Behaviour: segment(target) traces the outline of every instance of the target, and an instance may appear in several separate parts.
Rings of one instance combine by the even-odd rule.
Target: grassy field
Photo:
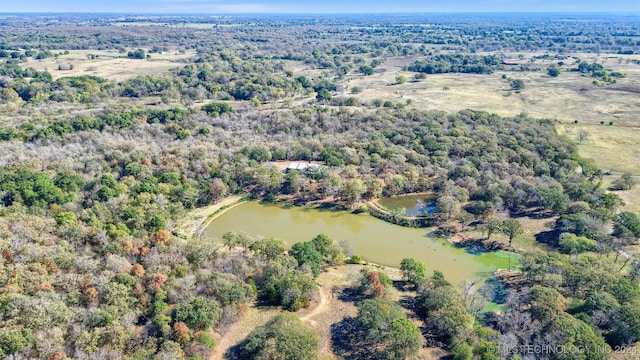
[[[137,76],[146,75],[158,75],[165,72],[174,67],[183,66],[185,62],[196,54],[192,50],[181,54],[175,51],[170,51],[162,54],[156,53],[150,54],[150,59],[128,59],[125,54],[120,53],[116,50],[97,51],[93,50],[70,50],[68,54],[63,53],[56,58],[52,57],[40,60],[31,59],[21,64],[24,68],[30,67],[40,71],[49,71],[54,79],[72,76],[92,75],[118,81]],[[73,70],[59,70],[59,66],[66,69],[73,65]],[[96,59],[90,59],[89,55],[98,55]]]
[[[584,157],[591,159],[605,171],[615,175],[620,175],[626,172],[632,173],[633,175],[640,176],[640,166],[638,166],[640,159],[640,120],[638,126],[606,126],[585,124],[558,126],[558,133],[567,135],[570,139],[575,139],[579,130],[586,130],[589,134],[587,139],[578,145],[579,153]]]
[[[608,189],[615,180],[625,173],[631,173],[640,182],[640,135],[640,124],[636,126],[616,126],[583,124],[558,125],[558,132],[565,135],[571,139],[575,139],[579,130],[586,130],[589,134],[587,139],[577,146],[580,155],[593,161],[604,171],[608,174],[603,177],[603,188]],[[640,212],[640,185],[629,190],[616,192],[626,203],[624,210]]]
[[[353,87],[361,87],[362,93],[357,96],[366,102],[375,99],[390,100],[401,103],[411,102],[410,107],[426,110],[441,110],[456,112],[465,109],[474,109],[483,110],[507,116],[524,112],[535,117],[557,119],[563,122],[572,122],[577,119],[581,123],[598,124],[602,121],[612,121],[619,125],[635,126],[639,125],[636,115],[640,109],[639,92],[640,94],[640,65],[628,62],[620,55],[602,56],[597,59],[613,70],[627,73],[628,77],[620,80],[618,84],[601,87],[592,84],[593,78],[584,76],[576,72],[568,72],[570,68],[575,67],[573,59],[566,60],[567,64],[561,67],[561,76],[554,78],[547,76],[545,71],[528,72],[499,71],[489,75],[461,74],[433,74],[420,81],[412,81],[415,73],[403,71],[404,67],[414,62],[417,57],[400,57],[390,58],[370,76],[351,75],[346,82],[345,95],[349,95]],[[519,92],[512,91],[508,81],[502,78],[503,74],[514,79],[521,79],[525,81],[525,89]],[[552,64],[552,60],[538,60],[531,65],[545,69]],[[396,76],[400,74],[405,75],[408,80],[405,84],[396,84]]]

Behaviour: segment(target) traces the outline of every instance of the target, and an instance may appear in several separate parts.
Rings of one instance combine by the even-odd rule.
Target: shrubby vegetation
[[[520,345],[573,345],[588,349],[630,345],[640,340],[639,299],[640,262],[620,251],[621,246],[638,243],[640,224],[636,213],[618,211],[623,199],[601,187],[603,171],[577,155],[572,141],[556,134],[552,120],[531,118],[525,114],[509,118],[470,109],[454,114],[422,111],[388,99],[361,101],[354,86],[353,97],[342,97],[345,76],[373,75],[387,56],[416,55],[419,60],[409,68],[424,73],[456,72],[489,73],[501,67],[502,56],[458,55],[478,51],[529,50],[568,51],[638,51],[637,30],[631,18],[604,18],[564,27],[564,20],[551,16],[546,22],[508,17],[494,21],[435,18],[432,28],[415,25],[420,18],[409,16],[398,25],[360,17],[282,20],[269,17],[255,19],[256,27],[218,26],[215,35],[189,27],[142,26],[135,34],[123,27],[108,26],[113,19],[93,18],[95,27],[76,26],[72,15],[56,23],[17,17],[0,24],[0,106],[4,120],[0,130],[0,356],[20,358],[206,358],[215,344],[213,333],[233,324],[255,300],[293,311],[308,307],[318,290],[315,279],[325,267],[343,263],[345,255],[358,264],[361,259],[323,234],[294,245],[289,252],[279,239],[253,238],[241,232],[226,233],[220,243],[183,233],[179,225],[189,210],[215,203],[229,194],[246,194],[253,199],[285,197],[301,203],[329,198],[339,208],[360,208],[363,201],[390,195],[429,191],[438,196],[438,211],[428,222],[445,229],[452,224],[482,230],[487,238],[503,232],[511,243],[523,233],[520,222],[498,216],[535,214],[554,218],[553,229],[537,237],[551,251],[522,258],[523,281],[509,286],[504,313],[481,316],[485,298],[453,287],[438,271],[409,258],[400,263],[407,289],[416,290],[415,307],[428,333],[451,350],[455,359],[525,358],[527,354],[500,353],[498,349],[521,349]],[[22,67],[21,60],[59,56],[58,50],[115,48],[125,57],[143,58],[168,47],[196,50],[196,55],[164,76],[141,76],[119,81],[84,75],[56,79],[48,72]],[[365,271],[358,284],[359,314],[352,324],[369,346],[390,359],[415,354],[425,342],[419,329],[387,295],[393,283],[380,271]],[[283,314],[255,330],[241,346],[244,358],[316,356],[317,338],[291,314]],[[284,172],[263,165],[266,161],[322,161],[326,168]],[[576,70],[603,82],[624,76],[580,60]],[[27,24],[41,24],[51,36],[36,45]],[[304,63],[319,71],[313,79],[291,69],[290,62]],[[628,175],[613,183],[616,189],[632,188],[634,179]],[[522,80],[505,78],[515,90],[525,86]],[[228,24],[246,20],[228,19],[210,20]],[[584,359],[601,359],[598,353],[589,352]],[[445,53],[434,53],[430,45],[437,45]]]
[[[2,143],[5,148],[18,148],[31,159],[31,166],[18,165],[7,150],[2,170],[3,236],[5,303],[15,307],[22,300],[26,309],[42,302],[61,308],[50,316],[59,316],[68,311],[82,311],[91,322],[42,317],[44,329],[54,322],[61,332],[60,339],[69,339],[71,329],[81,329],[72,342],[60,341],[54,349],[75,356],[113,351],[122,352],[140,326],[148,333],[130,352],[175,351],[195,354],[207,348],[197,340],[214,327],[233,321],[242,307],[255,297],[293,311],[308,306],[318,288],[314,280],[324,265],[342,263],[341,249],[323,234],[306,243],[297,243],[286,256],[283,244],[273,239],[252,239],[243,233],[231,233],[222,240],[232,253],[222,256],[209,244],[183,240],[174,233],[175,224],[187,209],[215,202],[225,193],[247,192],[256,197],[285,193],[304,200],[333,196],[337,204],[348,207],[362,199],[430,189],[449,202],[433,220],[463,219],[463,208],[494,232],[503,231],[511,238],[520,234],[516,225],[508,227],[486,215],[500,209],[518,213],[534,208],[550,214],[558,213],[556,245],[569,253],[594,250],[615,249],[615,239],[604,231],[606,223],[617,223],[618,234],[632,242],[637,239],[633,217],[614,213],[620,199],[599,189],[600,170],[575,155],[573,145],[555,134],[551,122],[522,116],[509,119],[481,112],[465,111],[458,114],[391,110],[348,111],[323,107],[262,113],[258,123],[254,112],[225,114],[215,119],[199,112],[171,110],[168,123],[147,111],[147,122],[124,128],[85,129],[48,137],[49,146],[38,139]],[[436,333],[461,352],[469,345],[475,352],[486,339],[477,334],[460,340],[459,331],[473,330],[475,322],[450,285],[424,285],[425,271],[419,265],[403,263],[406,279],[419,289],[424,314]],[[286,174],[261,164],[269,159],[317,160],[332,156],[343,163],[321,172],[293,172]],[[212,133],[180,139],[165,128],[172,123],[188,130],[211,126]],[[11,328],[22,333],[27,317],[4,306]],[[245,133],[260,134],[263,144],[247,146],[241,139]],[[24,337],[22,352],[39,351],[43,346]],[[307,128],[333,135],[322,142],[310,137]],[[621,343],[636,341],[633,335],[614,334],[609,338]],[[110,139],[108,146],[93,146],[90,137]],[[129,131],[138,134],[136,145],[121,137]],[[32,151],[32,145],[56,147],[56,151]],[[618,265],[608,276],[626,280]],[[81,272],[92,274],[68,284],[70,276]],[[383,293],[373,277],[369,294]],[[398,322],[398,330],[405,334],[406,322]],[[77,161],[60,163],[61,155]],[[10,277],[11,271],[24,275]]]
[[[317,355],[318,339],[314,331],[304,326],[300,320],[295,315],[286,312],[276,316],[264,325],[257,328],[250,333],[240,346],[238,357],[240,359],[262,359],[266,358],[273,359],[291,360],[316,359]]]

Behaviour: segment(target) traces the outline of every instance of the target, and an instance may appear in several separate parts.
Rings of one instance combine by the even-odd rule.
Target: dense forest
[[[348,246],[323,234],[288,247],[276,238],[254,238],[242,232],[230,232],[218,241],[178,231],[188,211],[215,203],[232,194],[269,202],[282,200],[302,204],[329,199],[332,207],[360,211],[365,201],[387,196],[420,192],[436,193],[438,210],[429,220],[443,234],[465,225],[488,234],[503,232],[511,239],[523,231],[516,217],[533,214],[553,221],[553,227],[535,238],[543,250],[522,254],[518,280],[495,288],[485,298],[505,305],[502,312],[484,312],[475,298],[448,281],[440,271],[409,257],[402,262],[403,287],[412,290],[412,310],[426,325],[419,329],[387,294],[394,285],[384,273],[365,269],[353,286],[359,315],[344,326],[352,331],[335,353],[346,358],[406,358],[426,345],[446,348],[455,359],[601,359],[640,340],[640,261],[620,255],[619,249],[640,239],[640,221],[636,212],[620,211],[623,200],[602,185],[603,170],[577,154],[575,141],[556,132],[554,119],[536,119],[524,113],[510,118],[472,109],[453,113],[420,110],[399,99],[360,99],[356,90],[345,96],[345,76],[372,74],[387,56],[415,56],[409,71],[430,74],[453,72],[487,75],[504,68],[502,50],[542,50],[564,55],[573,52],[637,53],[640,48],[637,18],[612,16],[568,24],[565,15],[537,18],[431,17],[368,18],[359,16],[311,19],[272,16],[256,18],[163,17],[139,29],[113,24],[141,19],[81,16],[1,19],[0,28],[0,356],[10,359],[205,359],[216,346],[214,331],[239,321],[247,307],[259,303],[294,312],[309,306],[318,292],[317,278],[325,268],[359,260]],[[193,56],[164,74],[116,80],[90,75],[52,77],[51,73],[24,66],[24,61],[57,57],[73,49],[92,50],[115,49],[131,61],[150,61],[161,51],[195,51]],[[285,311],[249,334],[231,358],[316,358],[318,339],[297,317]],[[607,82],[624,74],[578,60],[575,71]],[[284,160],[321,162],[325,167],[283,172],[264,163]],[[318,76],[306,76],[287,65],[292,61],[318,68]],[[183,25],[187,22],[213,25],[215,32]],[[518,68],[513,72],[544,71],[548,69]],[[531,346],[550,350],[532,354]]]

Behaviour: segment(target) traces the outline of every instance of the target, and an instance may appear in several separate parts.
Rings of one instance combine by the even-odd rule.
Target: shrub
[[[214,337],[208,332],[203,332],[199,334],[197,339],[198,343],[199,343],[205,346],[209,349],[214,349],[217,345]]]
[[[268,358],[279,359],[290,359],[309,360],[317,358],[318,339],[315,331],[304,326],[302,322],[295,315],[286,312],[276,316],[264,325],[254,329],[240,345],[239,358],[244,359],[264,359]]]
[[[596,241],[590,239],[583,236],[578,236],[574,234],[568,233],[562,233],[559,238],[559,244],[563,252],[572,254],[575,253],[580,253],[586,251],[593,251],[596,249],[597,245]]]
[[[23,329],[21,330],[17,330],[7,331],[0,335],[0,355],[9,355],[21,351],[30,346],[31,346],[34,340],[32,336],[31,331],[27,329]]]
[[[176,307],[175,314],[175,322],[184,322],[190,329],[197,330],[206,330],[214,326],[216,322],[220,320],[221,316],[221,309],[215,301],[207,299],[203,297],[192,297],[188,303],[182,304]]]
[[[205,112],[209,115],[215,117],[217,117],[223,114],[229,113],[229,114],[234,112],[234,111],[229,104],[221,102],[214,102],[203,106],[202,109]]]

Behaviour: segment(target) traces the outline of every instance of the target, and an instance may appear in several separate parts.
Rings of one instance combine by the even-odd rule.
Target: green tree
[[[189,328],[195,330],[206,330],[214,326],[221,318],[222,312],[219,306],[215,301],[202,297],[192,297],[188,302],[177,306],[175,310],[174,318],[176,322],[185,322]]]
[[[624,211],[617,215],[614,221],[614,235],[618,237],[626,238],[634,240],[640,238],[640,220],[636,214],[628,211]]]
[[[312,239],[311,243],[313,244],[316,249],[323,257],[327,257],[330,248],[333,243],[333,241],[327,234],[323,233],[321,233]]]
[[[341,264],[344,260],[344,253],[341,247],[337,244],[326,234],[323,233],[316,236],[312,241],[313,244],[316,249],[322,256],[324,261],[331,264]]]
[[[32,346],[34,340],[30,330],[26,329],[18,330],[10,330],[6,329],[0,336],[0,356],[5,355],[10,355],[23,350],[28,347]]]
[[[547,74],[551,77],[558,77],[560,74],[560,70],[554,65],[552,66],[550,66],[547,70]]]
[[[553,322],[565,309],[565,299],[558,291],[552,288],[548,288],[537,285],[532,287],[530,291],[531,301],[531,306],[530,311],[533,317],[541,322],[545,326],[548,324]]]
[[[511,248],[513,239],[517,236],[521,235],[523,232],[523,228],[520,222],[514,219],[507,219],[501,222],[500,229],[504,234],[508,236],[509,240],[509,245]]]
[[[366,335],[366,346],[374,347],[383,354],[386,359],[404,359],[409,356],[414,355],[421,348],[425,341],[421,334],[420,330],[407,318],[400,306],[382,297],[377,297],[372,299],[367,299],[361,302],[358,307],[358,314],[356,319],[360,328]]]
[[[364,75],[372,75],[374,72],[374,68],[368,65],[361,65],[359,68],[359,72],[363,74]]]
[[[627,345],[632,344],[640,340],[640,302],[637,298],[634,302],[628,303],[621,306],[618,315],[614,311],[613,314],[612,324],[614,328],[614,341],[616,345]]]
[[[448,338],[455,338],[458,334],[466,332],[472,328],[474,321],[473,317],[467,311],[461,301],[456,298],[452,300],[447,300],[443,303],[447,305],[442,306],[437,310],[432,312],[430,316],[427,320],[435,333]]]
[[[333,97],[330,91],[326,89],[322,88],[324,89],[319,90],[316,95],[316,99],[319,101],[330,101]]]
[[[315,331],[303,325],[299,318],[290,312],[285,312],[274,317],[265,324],[254,329],[239,346],[239,358],[244,359],[262,359],[285,360],[308,360],[317,359],[318,340]]]
[[[359,305],[357,319],[359,325],[367,334],[370,339],[375,342],[379,342],[383,339],[394,320],[405,317],[401,307],[387,299],[380,297],[363,300]]]
[[[511,88],[514,90],[519,91],[524,89],[525,88],[525,84],[524,80],[520,79],[512,79],[510,82]]]
[[[271,261],[275,260],[279,257],[283,255],[286,249],[284,242],[280,240],[272,238],[267,238],[269,239],[259,240],[250,245],[249,249],[255,253],[255,255],[266,260]]]
[[[597,246],[597,241],[589,239],[583,236],[578,236],[574,234],[570,233],[562,233],[559,238],[559,244],[563,252],[570,254],[574,254],[579,253],[586,251],[592,251],[596,250]]]
[[[473,358],[473,347],[469,344],[466,342],[460,342],[454,347],[452,351],[453,355],[453,360],[472,360]]]
[[[78,225],[78,221],[74,213],[69,211],[67,212],[63,212],[59,213],[56,217],[56,222],[58,225],[67,226],[74,226]]]
[[[312,242],[303,242],[294,244],[289,252],[289,254],[297,260],[299,267],[306,264],[310,267],[313,274],[316,278],[320,274],[321,270],[321,264],[323,259],[322,255],[318,252],[316,248]]]
[[[153,233],[153,232],[157,232],[157,231],[162,229],[166,229],[166,220],[164,217],[157,215],[153,215],[147,224],[147,230]]]
[[[287,310],[293,311],[297,311],[310,305],[311,297],[317,290],[317,285],[312,277],[308,274],[298,271],[292,271],[283,278],[278,278],[276,285],[277,296],[279,297],[281,305]]]
[[[487,235],[487,240],[490,240],[491,236],[498,231],[500,231],[502,227],[502,221],[499,219],[495,217],[490,217],[485,221],[484,225]]]
[[[393,321],[389,330],[389,333],[386,337],[385,342],[387,346],[386,354],[388,359],[405,359],[410,356],[416,354],[422,347],[425,342],[425,340],[420,331],[408,318],[398,318]]]
[[[601,336],[597,335],[589,325],[582,321],[566,313],[561,312],[557,314],[556,318],[551,322],[549,327],[546,331],[550,339],[558,339],[557,343],[551,345],[563,345],[568,348],[570,347],[581,350],[577,353],[570,353],[560,354],[559,359],[574,360],[572,359],[583,360],[606,360],[611,350],[609,346]]]
[[[423,281],[426,277],[426,273],[427,269],[425,264],[412,258],[406,258],[401,261],[400,266],[401,272],[402,270],[404,280],[414,285],[417,285]]]
[[[213,102],[202,106],[202,110],[212,117],[218,117],[223,114],[230,114],[234,112],[233,108],[227,103],[221,102]]]
[[[144,59],[145,57],[145,51],[142,49],[138,49],[134,51],[130,51],[127,53],[127,57],[133,59]]]

